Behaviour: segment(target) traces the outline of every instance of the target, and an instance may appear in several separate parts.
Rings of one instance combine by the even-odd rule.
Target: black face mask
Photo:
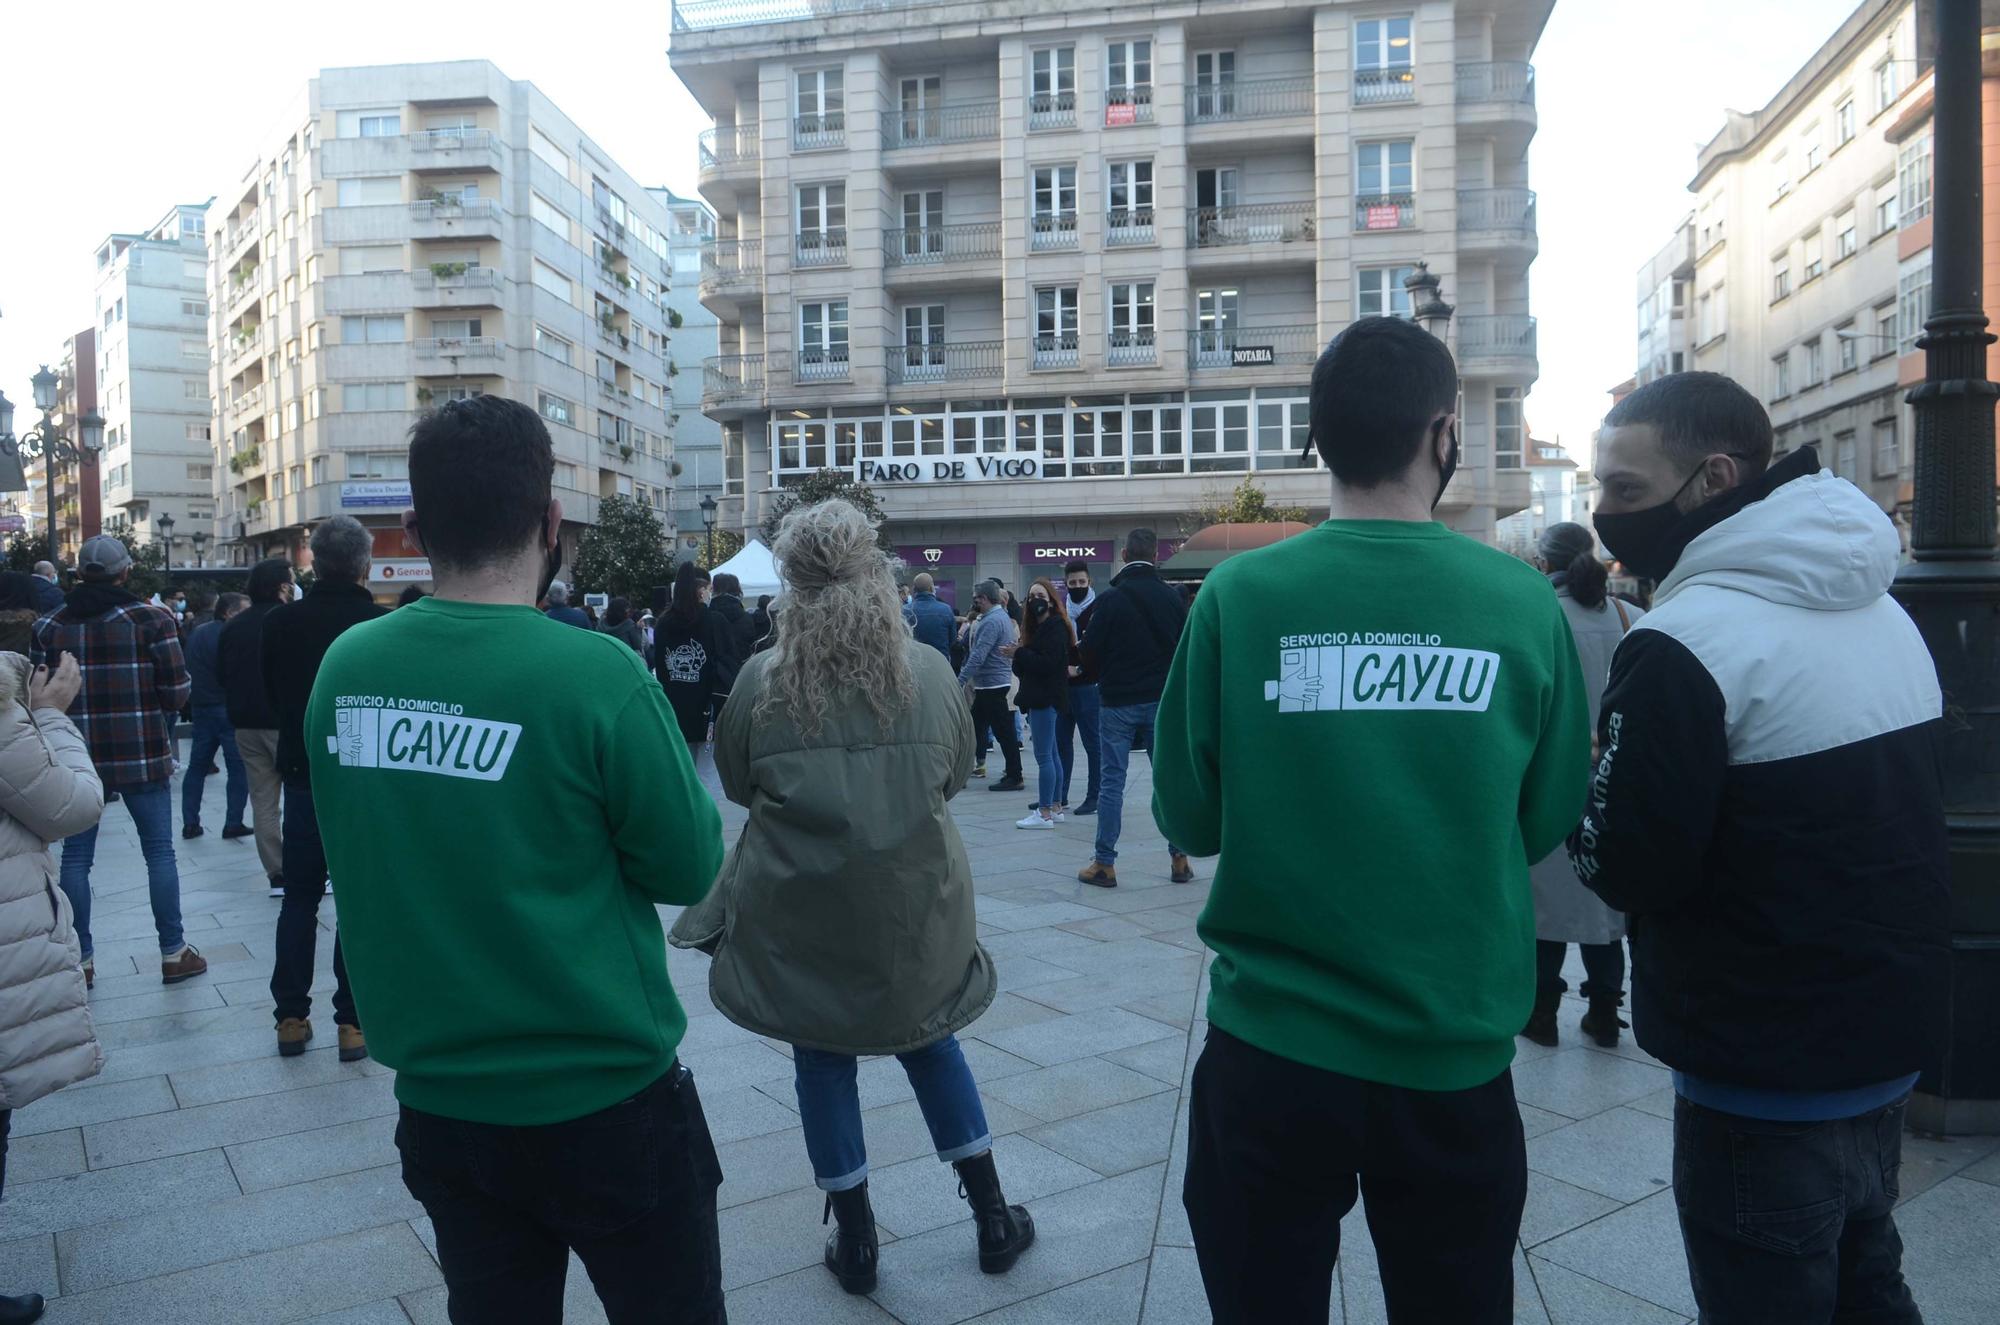
[[[1454,426],[1451,433],[1451,449],[1446,459],[1441,465],[1440,480],[1437,495],[1432,504],[1433,511],[1440,502],[1460,462],[1461,451],[1457,428]],[[1444,420],[1440,419],[1434,427],[1431,443],[1434,447],[1437,435],[1444,427]]]
[[[1036,617],[1046,616],[1050,609],[1049,603],[1043,600],[1037,599],[1030,602],[1029,609],[1031,614]]]
[[[1070,586],[1068,590],[1069,596],[1072,602],[1081,605],[1091,592],[1088,586],[1081,588]]]
[[[539,603],[545,600],[549,588],[560,570],[563,560],[563,552],[559,539],[555,546],[547,551],[544,569],[537,590],[534,601]]]
[[[1676,504],[1689,485],[1702,473],[1703,466],[1698,466],[1667,501],[1636,511],[1617,513],[1596,513],[1593,518],[1594,527],[1606,550],[1633,574],[1656,581],[1663,580],[1672,571],[1677,554],[1670,540],[1674,530],[1689,513],[1680,511]]]

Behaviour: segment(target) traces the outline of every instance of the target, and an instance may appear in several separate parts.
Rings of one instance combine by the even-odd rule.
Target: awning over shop
[[[1220,524],[1207,527],[1192,536],[1179,551],[1160,566],[1161,578],[1174,581],[1199,581],[1223,561],[1242,552],[1264,547],[1309,530],[1311,526],[1297,521],[1248,524]]]

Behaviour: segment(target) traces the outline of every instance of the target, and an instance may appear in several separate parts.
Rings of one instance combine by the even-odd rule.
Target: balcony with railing
[[[255,415],[262,406],[265,394],[264,385],[260,383],[237,393],[229,402],[229,414],[232,419],[242,415]]]
[[[499,237],[501,210],[497,200],[481,198],[465,200],[449,197],[420,198],[409,203],[413,237],[419,239],[474,237]]]
[[[884,263],[889,267],[932,267],[967,261],[997,259],[1002,253],[1001,225],[996,222],[977,223],[884,230]]]
[[[1313,106],[1313,78],[1307,75],[1280,79],[1191,83],[1185,88],[1187,121],[1191,124],[1209,124],[1308,115]]]
[[[847,265],[848,259],[848,236],[845,226],[822,229],[798,231],[795,237],[794,264],[795,268],[817,268]]]
[[[1352,78],[1352,101],[1355,106],[1369,106],[1412,102],[1416,97],[1416,86],[1413,67],[1407,64],[1393,64],[1384,66],[1355,69]]]
[[[1150,245],[1156,241],[1154,208],[1149,207],[1115,209],[1107,213],[1104,242],[1106,247],[1124,247]]]
[[[702,405],[704,410],[738,406],[755,407],[761,400],[765,386],[765,355],[728,355],[711,357],[703,361]]]
[[[1028,129],[1035,130],[1074,127],[1077,122],[1075,90],[1031,94],[1028,104]]]
[[[1073,369],[1080,366],[1080,343],[1077,331],[1035,334],[1031,343],[1032,366],[1037,369]]]
[[[1274,249],[1287,244],[1309,244],[1317,237],[1313,202],[1288,202],[1188,208],[1188,244],[1193,250],[1215,250]],[[1310,249],[1300,256],[1311,257]]]
[[[712,172],[724,172],[736,167],[756,168],[760,155],[758,127],[753,125],[716,126],[698,135],[698,164],[700,172],[705,176]]]
[[[799,114],[793,117],[792,137],[794,150],[804,151],[839,148],[846,144],[845,110]]]
[[[851,363],[851,346],[845,342],[804,347],[794,355],[793,376],[795,382],[806,383],[844,382],[849,379]]]
[[[1145,327],[1113,329],[1107,333],[1106,348],[1106,366],[1121,367],[1152,365],[1157,362],[1157,344],[1155,327]]]
[[[1106,88],[1104,122],[1105,128],[1153,122],[1155,91],[1153,84],[1112,85]]]
[[[1456,118],[1459,125],[1491,133],[1510,152],[1524,150],[1538,124],[1535,91],[1535,71],[1531,64],[1519,61],[1499,61],[1456,65]]]
[[[999,341],[938,343],[892,346],[884,350],[887,383],[892,387],[940,382],[957,382],[999,378],[1003,373],[1004,343]]]
[[[1457,195],[1457,225],[1460,252],[1532,257],[1538,248],[1536,224],[1536,199],[1533,191],[1523,188],[1496,188],[1492,189],[1460,189]]]
[[[1314,364],[1318,352],[1316,327],[1311,324],[1267,327],[1200,328],[1189,332],[1188,352],[1190,369],[1197,372],[1243,370],[1261,368],[1309,368]]]
[[[498,338],[481,336],[418,338],[413,344],[420,374],[430,375],[439,372],[497,372],[505,349],[505,343]]]
[[[1077,216],[1076,211],[1035,212],[1030,216],[1029,246],[1031,251],[1039,252],[1073,250],[1079,246]]]
[[[761,281],[763,269],[763,248],[761,240],[716,240],[704,244],[701,248],[699,286],[703,297],[722,291],[753,287]]]
[[[997,139],[999,131],[999,104],[996,100],[925,108],[886,111],[882,118],[884,148],[890,149],[991,141]]]
[[[475,265],[460,260],[417,265],[409,274],[414,300],[421,307],[448,306],[489,306],[495,303],[503,282],[500,269]]]
[[[448,127],[420,131],[407,135],[411,158],[410,167],[417,172],[471,172],[498,171],[501,166],[501,151],[490,130],[470,127]]]
[[[1354,229],[1358,232],[1390,231],[1414,228],[1416,224],[1415,199],[1412,193],[1356,195],[1354,209]]]
[[[1538,371],[1536,318],[1525,314],[1464,315],[1455,319],[1459,366],[1468,376],[1533,377]]]

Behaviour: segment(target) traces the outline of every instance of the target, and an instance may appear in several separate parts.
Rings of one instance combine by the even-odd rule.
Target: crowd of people
[[[1103,593],[1080,562],[1015,594],[983,579],[962,621],[920,574],[901,592],[869,518],[839,499],[790,512],[774,540],[784,593],[750,607],[736,578],[685,563],[647,611],[623,596],[580,607],[564,583],[551,437],[535,410],[492,394],[444,404],[412,429],[405,536],[432,564],[436,589],[387,612],[369,594],[370,532],[343,516],[312,532],[310,591],[277,559],[212,603],[143,602],[118,539],[88,539],[67,597],[38,575],[1,578],[0,751],[0,991],[0,1053],[0,1180],[9,1111],[101,1069],[89,1019],[91,870],[104,803],[122,800],[140,838],[165,984],[207,971],[182,929],[173,831],[174,716],[192,720],[180,801],[183,840],[198,837],[211,759],[227,767],[223,838],[251,837],[279,908],[271,983],[278,1054],[306,1052],[320,903],[340,880],[332,1004],[340,1056],[395,1068],[403,1181],[432,1218],[453,1321],[558,1321],[573,1250],[614,1322],[724,1322],[716,1150],[682,1043],[688,1020],[668,973],[668,945],[707,953],[711,1001],[730,1022],[790,1047],[806,1162],[825,1197],[825,1267],[846,1292],[872,1292],[883,1269],[856,1078],[860,1057],[896,1055],[970,1213],[979,1268],[1003,1274],[1036,1242],[1034,1218],[1006,1197],[974,1071],[957,1038],[995,999],[997,963],[977,937],[971,864],[949,803],[977,778],[997,793],[1026,792],[1023,725],[1036,770],[1026,832],[1095,816],[1083,886],[1115,888],[1132,756],[1147,751],[1172,882],[1217,857],[1197,929],[1214,956],[1182,1194],[1213,1319],[1246,1325],[1326,1319],[1343,1214],[1363,1198],[1392,1321],[1507,1322],[1528,1173],[1510,1067],[1517,1035],[1554,1045],[1568,944],[1581,950],[1584,1035],[1613,1046],[1626,1028],[1674,1074],[1675,1205],[1704,1322],[1918,1321],[1893,1220],[1904,1109],[1943,1017],[1947,903],[1935,668],[1888,588],[1901,550],[1887,518],[1805,449],[1776,460],[1763,406],[1725,377],[1679,373],[1635,391],[1605,420],[1596,525],[1548,528],[1532,566],[1451,532],[1431,515],[1459,461],[1456,367],[1443,343],[1406,320],[1364,318],[1333,340],[1313,371],[1310,442],[1332,477],[1326,524],[1218,567],[1192,603],[1158,576],[1156,534],[1133,529]],[[1610,594],[1603,552],[1659,585],[1647,612]],[[33,1297],[0,1300],[0,1325],[40,1315]],[[725,851],[718,803],[748,811]]]

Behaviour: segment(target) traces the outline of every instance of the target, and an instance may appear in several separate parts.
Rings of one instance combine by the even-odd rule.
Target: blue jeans
[[[182,791],[182,821],[184,826],[199,826],[201,802],[209,766],[218,749],[223,756],[226,772],[226,805],[225,828],[242,827],[248,796],[247,775],[225,705],[215,705],[193,708],[193,732]]]
[[[794,1047],[795,1086],[807,1148],[818,1188],[838,1192],[859,1186],[867,1177],[866,1153],[856,1083],[855,1056]],[[921,1049],[897,1055],[914,1090],[940,1160],[949,1163],[975,1156],[991,1148],[991,1137],[975,1083],[955,1036],[950,1035]]]
[[[1038,773],[1037,801],[1040,808],[1047,809],[1063,803],[1063,772],[1057,749],[1058,710],[1052,707],[1029,710],[1027,714]]]
[[[1107,867],[1116,864],[1118,843],[1122,828],[1122,808],[1130,758],[1136,744],[1143,732],[1146,752],[1151,758],[1151,734],[1158,708],[1157,701],[1137,705],[1102,707],[1100,721],[1100,749],[1101,781],[1094,860]],[[1168,852],[1174,854],[1174,847],[1169,843]]]
[[[184,946],[177,865],[172,839],[172,798],[170,782],[134,789],[120,788],[121,799],[137,827],[148,874],[151,905],[162,955],[172,956]],[[84,958],[88,959],[94,951],[89,928],[91,894],[90,879],[99,827],[95,826],[64,840],[59,882],[72,904],[76,929]]]
[[[1087,766],[1087,786],[1083,804],[1095,803],[1100,795],[1100,724],[1101,700],[1098,685],[1094,684],[1071,686],[1068,693],[1069,706],[1059,719],[1056,741],[1062,772],[1060,803],[1069,805],[1075,759],[1074,736],[1081,733]]]

